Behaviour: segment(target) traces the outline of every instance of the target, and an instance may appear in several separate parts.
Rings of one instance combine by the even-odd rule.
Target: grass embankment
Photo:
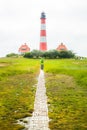
[[[46,78],[46,83],[48,100],[49,108],[49,117],[50,119],[49,126],[51,130],[86,130],[87,128],[87,60],[47,60],[45,63]]]
[[[0,59],[0,130],[18,130],[22,128],[24,128],[23,127],[17,124],[17,119],[19,119],[27,116],[31,116],[33,111],[34,103],[35,93],[36,89],[34,85],[35,85],[37,81],[36,80],[36,76],[39,70],[39,64],[38,60],[27,59],[21,58],[2,58],[4,59]]]

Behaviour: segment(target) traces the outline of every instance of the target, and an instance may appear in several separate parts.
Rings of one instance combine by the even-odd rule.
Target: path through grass
[[[87,128],[87,98],[87,60],[62,60],[57,59],[59,60],[45,60],[45,71],[46,83],[48,100],[49,108],[49,116],[50,120],[49,125],[51,130],[86,130]],[[36,78],[39,71],[39,61],[37,60],[28,59],[20,58],[1,58],[0,61],[0,130],[18,130],[23,128],[22,126],[18,125],[17,124],[17,119],[19,119],[23,117],[30,116],[32,115],[36,88],[35,85],[37,83],[37,79]]]

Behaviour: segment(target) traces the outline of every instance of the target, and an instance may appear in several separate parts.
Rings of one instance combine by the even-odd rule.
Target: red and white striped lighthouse
[[[41,25],[40,36],[40,51],[46,51],[47,50],[47,46],[46,35],[46,20],[45,22],[46,18],[45,13],[43,11],[41,14],[41,19],[40,17],[41,21]]]

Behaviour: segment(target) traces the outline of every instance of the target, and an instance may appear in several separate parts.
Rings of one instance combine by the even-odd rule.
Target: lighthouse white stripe
[[[41,36],[40,38],[40,42],[46,42],[46,37],[45,36]]]
[[[45,24],[41,24],[41,30],[46,30],[46,25]]]

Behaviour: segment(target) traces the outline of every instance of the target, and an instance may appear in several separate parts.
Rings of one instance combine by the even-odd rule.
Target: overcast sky
[[[47,39],[47,43],[48,49],[56,49],[61,42],[62,42],[66,45],[68,49],[73,51],[74,52],[78,55],[87,57],[87,0],[0,0],[0,57],[4,56],[9,53],[14,52],[14,53],[18,53],[18,49],[22,44],[27,43],[31,50],[35,49],[39,49],[40,37],[40,29],[41,25],[40,24],[40,20],[41,12],[45,11],[46,15],[46,21]]]

